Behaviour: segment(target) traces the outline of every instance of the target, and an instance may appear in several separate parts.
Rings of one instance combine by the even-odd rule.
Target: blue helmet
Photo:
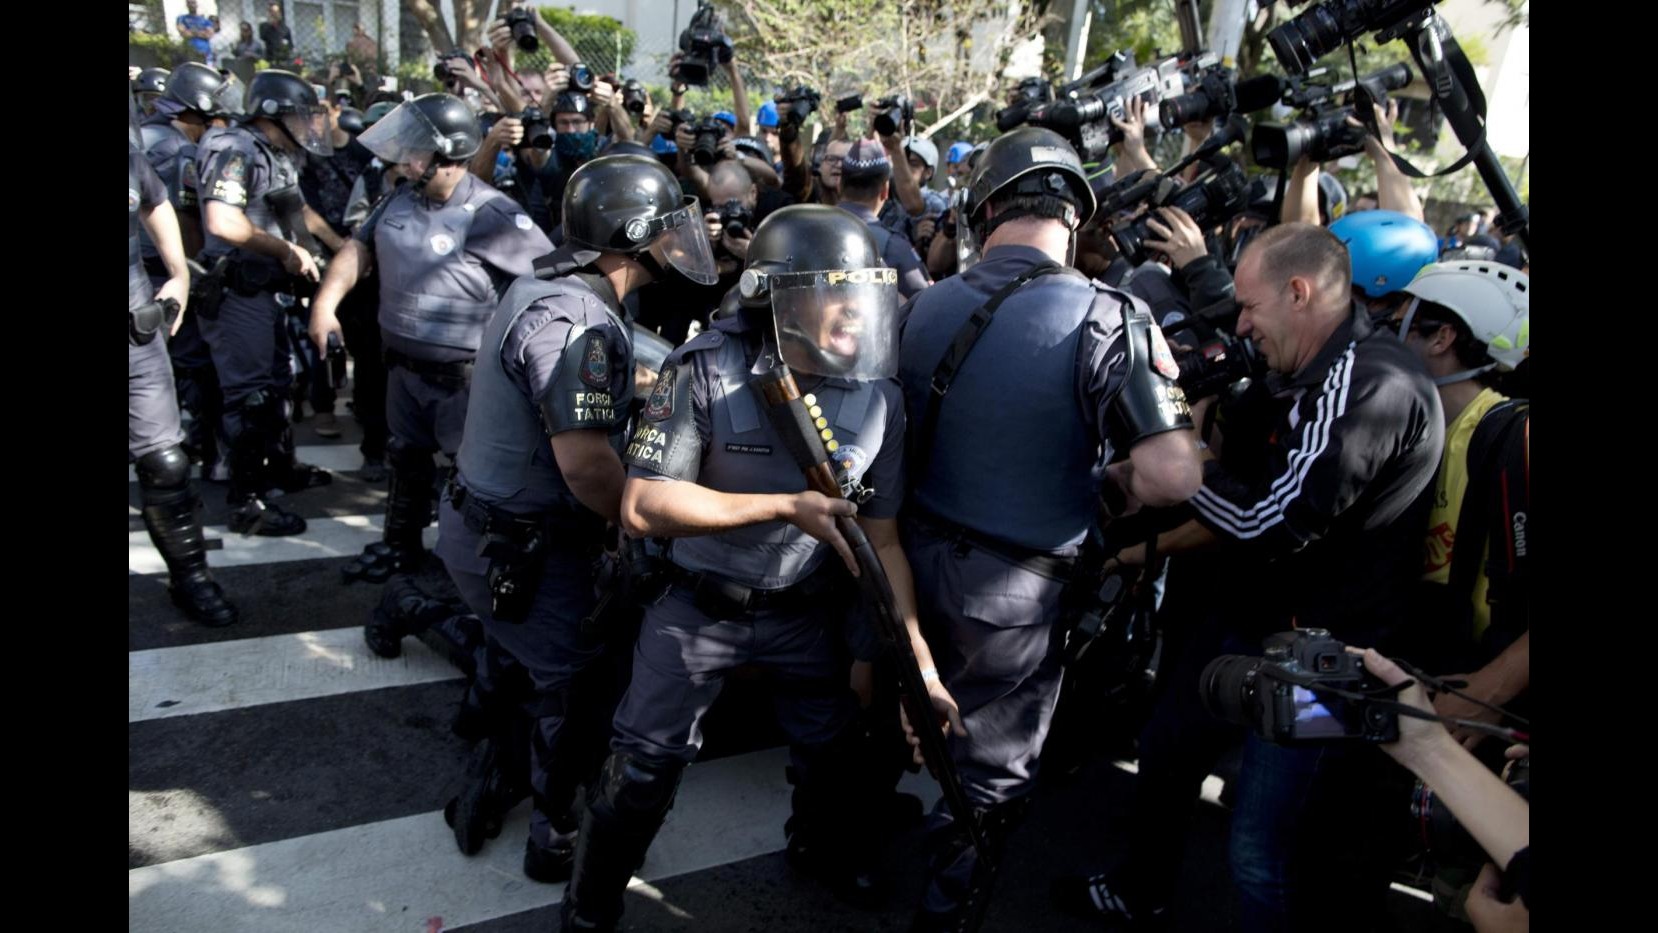
[[[1384,210],[1370,210],[1345,215],[1330,226],[1329,231],[1347,246],[1351,260],[1353,284],[1372,299],[1396,292],[1410,283],[1420,269],[1438,260],[1438,238],[1427,225],[1399,212]]]
[[[735,114],[729,111],[720,111],[713,114],[712,118],[723,122],[734,129],[737,122]]]
[[[972,151],[973,147],[971,143],[964,141],[958,141],[949,147],[947,154],[947,164],[956,164],[966,157]]]
[[[768,100],[760,106],[757,117],[758,125],[765,128],[776,128],[779,124],[778,113],[776,103]]]

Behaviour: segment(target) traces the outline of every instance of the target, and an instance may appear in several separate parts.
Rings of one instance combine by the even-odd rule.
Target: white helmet
[[[928,168],[929,178],[923,181],[923,185],[930,180],[931,174],[936,171],[939,155],[938,149],[935,143],[926,138],[911,136],[905,139],[903,148],[906,153],[912,153],[921,158]]]
[[[1486,345],[1492,365],[1456,375],[1464,379],[1492,368],[1510,371],[1529,355],[1529,275],[1496,262],[1460,260],[1428,264],[1402,291],[1416,297],[1406,314],[1400,333],[1407,333],[1420,301],[1431,302],[1452,311],[1466,323],[1475,338]]]

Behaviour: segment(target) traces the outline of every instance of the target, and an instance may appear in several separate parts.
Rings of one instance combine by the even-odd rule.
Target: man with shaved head
[[[1242,632],[1241,609],[1232,634],[1253,638],[1293,628],[1324,629],[1341,642],[1420,662],[1440,633],[1428,630],[1405,603],[1420,569],[1432,481],[1445,439],[1440,398],[1423,364],[1392,332],[1374,329],[1364,308],[1352,302],[1349,254],[1339,239],[1320,226],[1292,222],[1269,229],[1250,241],[1236,269],[1237,335],[1253,341],[1267,367],[1266,383],[1281,407],[1260,475],[1234,476],[1206,449],[1203,486],[1191,501],[1197,518],[1159,537],[1157,552],[1170,555],[1220,545],[1230,558],[1260,568],[1251,580],[1250,612],[1265,620],[1261,627]],[[1276,745],[1252,731],[1245,747],[1230,841],[1230,862],[1239,897],[1240,930],[1312,930],[1332,916],[1381,916],[1389,883],[1388,782],[1395,774],[1375,747],[1358,741]],[[1116,556],[1125,565],[1144,562],[1143,544]],[[1161,904],[1143,900],[1137,915],[1156,915]]]

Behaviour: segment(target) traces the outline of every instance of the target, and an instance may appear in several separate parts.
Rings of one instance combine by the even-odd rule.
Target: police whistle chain
[[[991,852],[950,756],[942,730],[932,727],[937,718],[903,620],[897,609],[891,583],[871,543],[852,516],[837,517],[837,528],[854,552],[860,572],[858,585],[876,620],[879,634],[892,650],[898,662],[901,703],[919,741],[922,757],[941,789],[944,800],[957,821],[965,828],[979,858],[988,864]],[[770,369],[759,376],[755,384],[775,429],[804,472],[809,488],[831,498],[849,498],[828,461],[828,429],[819,429],[788,366],[775,357]]]

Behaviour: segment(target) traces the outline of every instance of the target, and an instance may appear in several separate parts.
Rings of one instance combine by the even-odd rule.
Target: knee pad
[[[652,832],[671,807],[685,766],[684,762],[655,760],[624,751],[616,751],[608,758],[597,782],[591,805],[596,816],[602,815],[626,827]]]
[[[141,456],[136,463],[136,472],[141,486],[144,490],[179,491],[188,487],[190,462],[181,445],[171,445]]]

